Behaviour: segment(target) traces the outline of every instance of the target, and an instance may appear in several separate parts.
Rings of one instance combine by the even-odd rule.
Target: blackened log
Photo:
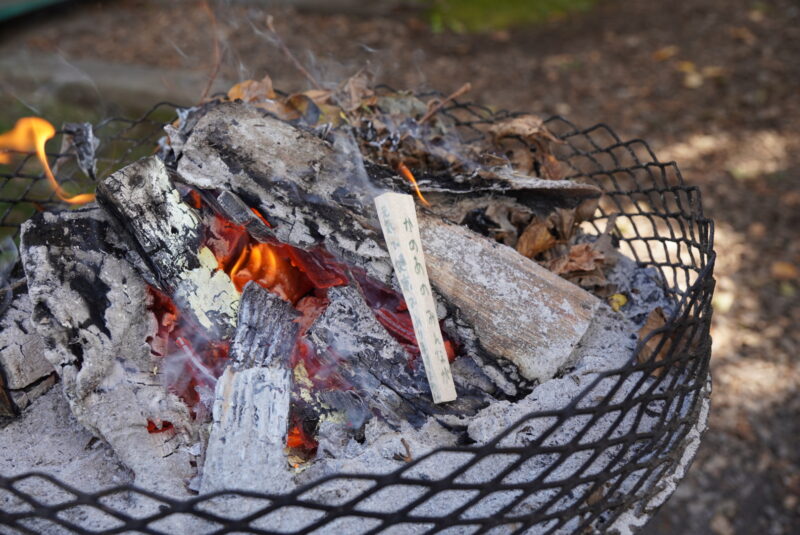
[[[354,387],[345,395],[320,392],[320,397],[338,411],[348,414],[371,413],[397,428],[405,420],[416,426],[422,426],[429,416],[442,417],[472,415],[488,402],[484,392],[463,381],[455,374],[458,399],[452,402],[439,405],[434,404],[421,362],[411,362],[412,357],[378,322],[358,289],[354,287],[335,287],[328,290],[329,305],[308,331],[308,339],[314,345],[318,356],[330,374],[338,374],[345,384]]]
[[[236,369],[271,366],[278,361],[288,359],[296,342],[299,326],[294,320],[301,315],[289,303],[252,281],[246,285],[242,294],[237,327],[230,354]]]
[[[193,457],[188,451],[195,441],[195,431],[186,405],[174,395],[168,393],[156,371],[147,340],[157,334],[157,321],[148,309],[149,293],[145,282],[125,257],[127,243],[115,230],[107,214],[95,206],[73,211],[39,213],[22,226],[21,254],[33,309],[31,321],[42,338],[46,357],[60,376],[65,396],[76,419],[96,436],[106,441],[135,476],[135,483],[143,488],[176,496],[187,495],[184,482],[193,475]],[[170,432],[148,433],[148,420],[160,426],[165,420],[173,424]]]
[[[98,201],[112,213],[124,229],[130,232],[146,260],[162,285],[184,311],[191,313],[201,326],[222,337],[229,336],[234,329],[239,295],[229,277],[220,270],[212,252],[201,244],[202,229],[199,215],[192,207],[182,201],[177,190],[173,185],[162,161],[156,157],[148,157],[133,163],[105,179],[98,187]]]

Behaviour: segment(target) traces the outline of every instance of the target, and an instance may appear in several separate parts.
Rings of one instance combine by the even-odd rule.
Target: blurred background
[[[676,492],[642,532],[649,534],[789,534],[800,530],[800,233],[800,3],[796,0],[527,0],[390,0],[369,3],[357,0],[97,1],[43,0],[0,0],[0,133],[11,128],[17,118],[38,114],[57,126],[66,121],[95,121],[113,116],[136,117],[163,99],[182,105],[197,104],[206,88],[222,92],[238,81],[270,74],[277,88],[292,91],[307,90],[307,82],[276,45],[265,24],[269,14],[284,42],[319,80],[335,84],[366,66],[378,82],[402,88],[450,93],[469,81],[473,87],[464,98],[495,108],[564,116],[583,127],[604,121],[623,138],[645,138],[662,161],[676,160],[688,182],[702,186],[705,211],[716,220],[717,277],[712,361],[714,385],[710,426],[691,471]]]

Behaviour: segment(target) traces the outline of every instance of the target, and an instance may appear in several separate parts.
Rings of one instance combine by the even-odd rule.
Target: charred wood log
[[[396,429],[405,421],[417,427],[423,425],[429,416],[442,417],[472,415],[488,402],[486,394],[459,375],[454,373],[458,395],[456,401],[439,405],[434,404],[421,362],[411,362],[411,357],[393,337],[380,325],[358,289],[351,287],[335,287],[328,290],[329,306],[308,331],[308,336],[326,370],[341,377],[341,382],[353,389],[336,392],[321,392],[320,396],[326,403],[338,411],[351,416],[368,414],[379,417]],[[356,428],[364,422],[356,422]]]
[[[145,283],[131,264],[124,259],[126,243],[115,231],[105,211],[95,207],[59,213],[45,212],[37,214],[22,227],[21,252],[33,309],[32,321],[43,341],[46,357],[60,376],[64,392],[74,415],[81,424],[112,447],[122,462],[135,473],[135,483],[144,488],[177,496],[186,495],[184,481],[193,475],[192,457],[187,450],[194,440],[189,411],[183,402],[166,390],[155,372],[147,339],[157,333],[157,322],[147,308],[149,296]],[[148,421],[160,426],[165,421],[172,423],[171,432],[149,433]]]
[[[298,334],[299,326],[294,320],[299,317],[299,313],[286,301],[251,281],[246,285],[242,294],[237,327],[230,354],[235,368],[239,370],[256,367],[264,367],[288,358],[292,351]]]
[[[224,104],[210,110],[196,125],[184,148],[177,170],[182,180],[201,189],[233,191],[249,206],[257,207],[274,226],[267,230],[278,240],[304,249],[320,244],[352,265],[363,268],[370,276],[397,288],[370,197],[388,184],[386,176],[374,180],[358,166],[357,155],[336,153],[325,141],[244,104]],[[481,262],[469,261],[464,268],[460,250],[434,232],[426,250],[432,282],[443,298],[454,321],[444,321],[462,335],[472,327],[484,350],[474,346],[470,356],[509,395],[522,380],[544,380],[569,363],[574,347],[584,334],[598,302],[594,296],[543,270],[515,252],[458,226],[441,223],[441,232],[452,236]],[[480,283],[480,299],[467,299],[452,277],[455,272],[465,275],[472,285]],[[524,189],[530,180],[513,176],[501,188],[535,199],[536,188]],[[515,328],[522,339],[505,347],[504,343]],[[503,285],[492,285],[494,271],[502,272]],[[529,277],[545,277],[541,282],[530,282]],[[496,328],[504,334],[493,336],[492,330]],[[436,216],[428,215],[422,218],[432,222]],[[469,345],[469,336],[458,336]],[[493,364],[486,354],[496,358]],[[512,290],[517,284],[523,291]],[[396,177],[390,185],[399,183]]]
[[[0,369],[4,372],[7,388],[12,391],[24,389],[54,372],[53,367],[44,355],[44,349],[41,338],[31,324],[32,305],[24,285],[15,292],[13,300],[0,320]]]
[[[234,364],[226,369],[216,384],[212,426],[203,469],[201,492],[210,492],[223,489],[239,489],[271,493],[286,492],[290,488],[291,478],[284,450],[287,438],[292,386],[289,358],[296,339],[299,326],[294,320],[300,315],[289,304],[255,283],[250,281],[243,292],[237,329],[231,348],[231,357]]]
[[[231,334],[235,325],[239,295],[229,277],[218,269],[216,258],[208,248],[201,246],[202,231],[200,218],[196,211],[182,200],[173,185],[162,161],[155,156],[139,160],[106,178],[98,187],[98,201],[114,215],[123,228],[130,232],[142,255],[162,285],[183,310],[190,312],[202,327],[225,337]]]

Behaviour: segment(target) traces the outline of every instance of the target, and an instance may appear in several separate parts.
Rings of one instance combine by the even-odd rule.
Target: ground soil
[[[380,81],[398,87],[439,89],[447,94],[466,81],[472,82],[471,99],[493,107],[567,116],[581,126],[605,121],[624,138],[640,137],[648,141],[662,160],[676,159],[686,180],[702,188],[705,212],[716,220],[717,263],[713,357],[714,391],[710,427],[690,473],[670,500],[643,531],[652,534],[789,534],[800,525],[800,395],[800,297],[800,90],[800,6],[794,1],[701,0],[673,2],[607,0],[591,11],[542,25],[478,35],[433,34],[418,11],[400,11],[376,15],[274,11],[277,30],[320,80],[341,80],[368,62]],[[63,8],[45,17],[32,17],[3,30],[1,53],[59,54],[66,62],[88,58],[162,68],[165,92],[169,92],[169,73],[178,70],[211,70],[213,63],[213,28],[207,12],[191,2],[122,1]],[[225,59],[219,77],[234,80],[270,73],[277,85],[291,90],[305,89],[307,84],[264,33],[265,9],[228,2],[218,4],[216,22]]]

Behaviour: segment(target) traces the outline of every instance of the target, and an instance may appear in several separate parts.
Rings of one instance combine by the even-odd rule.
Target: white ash
[[[150,490],[187,496],[184,481],[193,475],[192,458],[185,450],[192,442],[193,428],[186,404],[164,389],[158,376],[152,373],[154,366],[147,339],[155,335],[157,327],[154,315],[147,310],[148,296],[146,285],[131,264],[122,258],[123,242],[110,225],[106,212],[93,207],[60,213],[45,212],[29,220],[22,228],[22,256],[34,312],[32,320],[44,342],[46,357],[59,373],[64,393],[77,420],[94,434],[112,445],[116,453],[135,474],[137,484]],[[174,432],[150,434],[147,428],[148,420],[159,424],[163,419],[174,423]]]
[[[94,437],[76,421],[60,388],[54,388],[35,401],[23,414],[0,431],[0,475],[11,477],[33,471],[44,473],[85,492],[95,492],[109,487],[133,483],[133,476],[122,464],[108,445]],[[21,481],[14,486],[44,504],[53,504],[74,499],[71,495],[40,478],[33,477]],[[111,518],[92,508],[76,508],[62,513],[65,520],[76,523],[89,530],[108,529]],[[7,491],[0,490],[0,510],[11,513],[29,510],[30,506]],[[124,494],[111,495],[103,501],[120,512],[129,510],[131,503],[130,497]],[[47,534],[64,533],[64,529],[37,521],[27,521],[26,526],[38,533]]]

